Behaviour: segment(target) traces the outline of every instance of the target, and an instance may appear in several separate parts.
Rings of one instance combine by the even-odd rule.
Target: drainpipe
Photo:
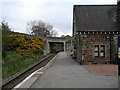
[[[120,76],[120,34],[118,37],[118,52],[117,56],[118,64],[118,76]]]
[[[84,61],[83,58],[83,34],[81,34],[81,38],[78,38],[82,40],[80,40],[81,42],[81,59],[80,63],[82,66]]]
[[[109,36],[110,36],[110,65],[111,63],[111,32]]]

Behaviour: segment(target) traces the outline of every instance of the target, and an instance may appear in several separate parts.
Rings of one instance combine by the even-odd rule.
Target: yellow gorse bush
[[[9,36],[12,40],[10,44],[9,42],[9,46],[8,50],[14,50],[18,52],[19,53],[24,56],[28,55],[39,54],[43,54],[44,50],[45,44],[46,41],[42,39],[43,38],[39,36],[37,37],[32,37],[25,35],[9,35]]]

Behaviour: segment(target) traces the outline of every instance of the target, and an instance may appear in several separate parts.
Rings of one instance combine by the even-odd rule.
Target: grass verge
[[[42,56],[38,59],[36,59],[31,57],[21,58],[23,57],[19,54],[15,52],[7,52],[7,53],[6,57],[2,58],[2,78],[3,80],[9,77],[22,70],[35,63],[36,62],[40,61],[41,60],[45,57],[47,56],[41,55]]]

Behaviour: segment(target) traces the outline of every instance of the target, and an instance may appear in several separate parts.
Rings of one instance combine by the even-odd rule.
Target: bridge
[[[70,40],[71,39],[60,37],[47,37],[43,39],[47,41],[46,42],[44,52],[45,55],[51,52],[52,52],[52,50],[53,44],[58,43],[56,44],[61,44],[63,48],[64,53],[66,50],[66,41]]]

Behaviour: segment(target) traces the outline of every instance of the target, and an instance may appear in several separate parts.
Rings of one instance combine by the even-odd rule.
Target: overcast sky
[[[72,35],[72,28],[73,10],[73,5],[77,5],[95,4],[93,5],[100,4],[116,4],[117,2],[117,0],[0,0],[0,6],[1,12],[0,19],[1,21],[4,20],[8,23],[11,29],[16,32],[27,33],[26,26],[28,21],[29,22],[31,20],[41,20],[45,22],[50,23],[59,34],[58,36],[70,34],[68,35]]]

